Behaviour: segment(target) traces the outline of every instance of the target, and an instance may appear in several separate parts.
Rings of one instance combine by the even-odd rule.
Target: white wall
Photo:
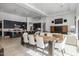
[[[75,25],[74,18],[74,13],[66,13],[68,14],[57,15],[59,16],[55,15],[46,17],[41,17],[41,19],[34,19],[29,17],[29,18],[28,22],[39,23],[39,22],[44,23],[46,23],[46,31],[49,31],[50,33],[50,26],[53,24],[51,23],[54,19],[59,18],[67,19],[68,29],[70,32],[71,28],[70,27],[74,25]],[[28,27],[29,29],[29,26]]]
[[[4,27],[3,22],[2,20],[9,20],[22,22],[26,22],[26,17],[23,17],[16,15],[3,12],[0,12],[0,21],[2,21],[2,29],[3,31],[3,25]],[[4,32],[2,31],[2,36],[4,36]]]
[[[70,31],[70,26],[74,25],[74,13],[67,13],[69,14],[64,14],[60,15],[56,16],[58,15],[54,15],[49,17],[45,17],[37,18],[27,17],[27,23],[28,21],[27,25],[27,29],[30,30],[30,26],[29,22],[36,23],[40,23],[38,22],[45,23],[46,23],[46,31],[50,31],[50,26],[53,24],[51,23],[52,21],[53,20],[57,18],[60,18],[67,19],[68,23],[68,27]],[[16,15],[3,12],[0,12],[0,20],[5,20],[3,19],[8,20],[17,21],[26,22],[26,17],[23,17]],[[78,7],[77,14],[78,17],[79,11],[78,12],[79,9]]]
[[[3,12],[0,12],[0,20],[10,20],[15,21],[26,22],[27,20],[27,30],[30,30],[30,26],[29,22],[35,23],[40,22],[40,19],[39,18],[27,17],[23,17],[16,15]]]
[[[23,17],[16,15],[3,12],[0,12],[0,20],[8,20],[17,21],[26,22],[26,17]]]
[[[67,19],[68,24],[68,28],[69,32],[71,29],[69,28],[75,24],[74,21],[74,13],[70,13],[68,14],[62,15],[64,14],[56,16],[46,17],[46,19],[44,19],[44,22],[46,22],[46,30],[49,31],[50,31],[50,26],[53,24],[51,23],[54,19],[59,18]]]

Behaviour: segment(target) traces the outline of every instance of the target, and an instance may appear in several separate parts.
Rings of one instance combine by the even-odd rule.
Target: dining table
[[[61,40],[53,36],[41,36],[40,34],[40,37],[43,37],[44,42],[48,42],[49,45],[48,48],[49,46],[48,50],[48,54],[49,56],[53,56],[54,54],[54,45],[56,41]]]
[[[64,40],[60,40],[62,39],[55,36],[50,36],[44,35],[40,35],[38,36],[43,37],[44,42],[47,42],[48,44],[48,54],[49,56],[53,56],[54,54],[54,45],[56,41],[62,41]],[[34,36],[36,36],[35,34]]]

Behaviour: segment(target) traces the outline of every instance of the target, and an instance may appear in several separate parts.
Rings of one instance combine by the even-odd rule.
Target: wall
[[[2,21],[2,30],[5,28],[3,28],[4,26],[4,22],[1,20],[10,20],[15,21],[26,22],[26,17],[23,17],[16,15],[3,12],[0,12],[0,21]],[[4,37],[4,32],[2,31],[2,37]]]
[[[31,17],[27,17],[27,30],[30,30],[30,26],[33,26],[33,24],[28,24],[31,23],[41,23],[41,29],[43,32],[43,26],[42,26],[44,22],[45,24],[46,18],[47,17],[40,17],[42,18],[39,17],[35,18]]]
[[[26,22],[27,20],[27,30],[30,30],[30,25],[32,25],[28,23],[32,23],[30,22],[35,23],[40,22],[40,18],[36,17],[38,18],[28,17],[23,17],[16,15],[3,12],[0,12],[0,20],[10,20],[15,21]]]
[[[69,28],[75,24],[74,19],[74,13],[70,13],[68,14],[62,15],[64,14],[56,16],[46,17],[47,18],[42,20],[45,22],[46,22],[46,30],[49,31],[50,31],[50,26],[53,24],[51,23],[54,19],[59,18],[67,19],[68,24],[67,22],[68,25],[68,29],[70,32],[71,28]]]
[[[26,22],[26,17],[23,17],[16,15],[3,12],[0,12],[0,20],[8,20],[17,21]]]
[[[70,32],[71,28],[70,27],[75,25],[74,18],[74,13],[71,12],[71,13],[64,14],[56,15],[45,17],[41,17],[41,19],[34,19],[29,17],[28,20],[28,22],[37,23],[41,22],[42,23],[46,23],[46,31],[49,31],[50,33],[50,26],[53,24],[51,23],[54,19],[59,18],[67,19],[68,29]],[[30,25],[28,23],[28,28],[29,28]],[[42,29],[41,30],[43,29],[42,25],[41,24]],[[28,30],[29,30],[30,29],[28,29]]]

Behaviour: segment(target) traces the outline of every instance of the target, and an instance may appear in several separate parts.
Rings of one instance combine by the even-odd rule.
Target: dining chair
[[[29,44],[32,45],[33,45],[33,50],[34,48],[34,47],[36,44],[35,39],[33,34],[29,34],[28,36],[29,40]]]
[[[36,38],[36,42],[37,48],[39,48],[43,50],[43,54],[45,49],[48,45],[48,43],[44,43],[43,37],[41,37],[37,35]]]
[[[23,33],[23,40],[25,44],[28,44],[28,33]]]
[[[68,44],[72,45],[77,46],[77,40],[78,40],[76,35],[72,34],[73,35],[68,35],[67,40],[67,44]]]
[[[61,42],[56,42],[54,47],[62,52],[63,57],[65,52],[65,48],[67,37],[68,36],[64,36],[64,40]]]
[[[44,36],[45,33],[41,32],[40,35],[43,36]]]

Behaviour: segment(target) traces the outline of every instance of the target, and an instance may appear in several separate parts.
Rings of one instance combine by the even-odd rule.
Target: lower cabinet
[[[51,26],[50,29],[51,33],[60,33],[67,34],[68,30],[68,26]]]

